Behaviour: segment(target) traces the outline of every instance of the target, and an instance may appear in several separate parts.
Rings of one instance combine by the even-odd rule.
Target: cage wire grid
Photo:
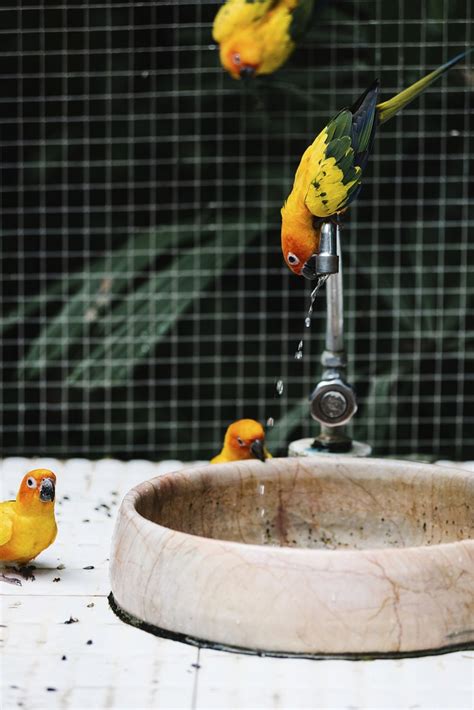
[[[231,80],[220,66],[210,27],[219,2],[24,2],[1,5],[1,204],[2,224],[1,421],[3,455],[99,456],[205,458],[217,452],[227,423],[239,417],[275,418],[269,445],[274,453],[284,453],[289,440],[318,432],[306,401],[320,374],[319,358],[324,344],[325,297],[319,297],[310,333],[303,331],[309,288],[285,269],[279,246],[279,212],[303,150],[337,110],[351,103],[378,75],[386,98],[473,43],[471,4],[455,0],[385,3],[381,0],[336,0],[317,3],[312,28],[283,70],[248,85]],[[351,428],[353,435],[370,443],[378,454],[420,453],[464,459],[473,458],[473,248],[469,239],[473,218],[470,184],[473,164],[472,109],[473,70],[467,59],[380,130],[358,202],[351,208],[343,233],[345,331],[350,380],[358,392],[359,410]],[[304,337],[304,359],[296,362],[293,352]],[[279,379],[285,384],[281,398],[274,387]]]

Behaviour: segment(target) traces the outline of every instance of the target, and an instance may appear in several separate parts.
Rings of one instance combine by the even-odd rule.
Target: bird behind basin
[[[247,79],[257,75],[274,73],[287,60],[310,23],[315,0],[226,0],[215,17],[213,28],[213,38],[220,46],[220,59],[222,65],[234,79]]]
[[[281,211],[282,218],[281,241],[284,260],[294,273],[312,279],[317,278],[312,258],[319,250],[320,229],[323,222],[336,220],[358,196],[362,185],[362,179],[372,148],[377,128],[391,118],[423,92],[436,80],[470,53],[471,49],[456,56],[440,67],[387,101],[378,103],[379,82],[375,81],[350,108],[343,109],[327,124],[304,153],[296,173],[292,190]]]
[[[0,502],[0,561],[24,564],[33,559],[54,542],[57,532],[57,527],[54,513],[56,477],[52,471],[45,469],[35,469],[25,475],[20,485],[16,500]]]
[[[265,434],[263,426],[257,421],[250,419],[241,419],[231,424],[228,428],[225,435],[223,448],[219,454],[211,459],[210,463],[224,463],[226,462],[258,459],[263,462],[268,458],[272,458],[265,446]]]

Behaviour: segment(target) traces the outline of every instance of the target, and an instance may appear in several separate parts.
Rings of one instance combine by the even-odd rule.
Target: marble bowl
[[[464,470],[403,461],[347,458],[329,455],[310,459],[279,459],[201,466],[155,478],[132,489],[122,501],[113,538],[110,571],[114,604],[130,617],[163,632],[217,645],[280,654],[323,655],[361,655],[426,653],[474,644],[474,475]]]

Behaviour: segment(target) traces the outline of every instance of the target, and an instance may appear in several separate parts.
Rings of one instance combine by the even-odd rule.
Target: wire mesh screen
[[[283,453],[289,440],[318,432],[306,401],[320,374],[325,324],[325,296],[319,296],[310,334],[303,331],[309,288],[284,266],[279,244],[280,210],[303,150],[337,110],[351,103],[379,75],[384,98],[390,96],[473,43],[471,3],[460,0],[388,3],[381,0],[336,0],[318,3],[311,29],[283,69],[253,82],[234,81],[222,70],[210,30],[218,2],[67,2],[25,0],[1,5],[1,191],[3,292],[2,339],[2,453],[26,455],[206,458],[217,451],[227,423],[241,417],[275,420],[270,449]],[[380,130],[360,197],[345,220],[343,235],[345,325],[350,381],[356,386],[360,406],[351,431],[381,454],[420,452],[459,458],[473,457],[473,346],[472,211],[469,204],[473,154],[472,97],[474,75],[467,59]],[[297,344],[304,335],[304,359],[294,360]],[[278,396],[274,383],[283,381],[283,394]]]

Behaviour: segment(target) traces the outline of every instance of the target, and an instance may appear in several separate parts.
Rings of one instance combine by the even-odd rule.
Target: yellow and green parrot
[[[234,79],[247,78],[262,74],[271,74],[285,63],[309,24],[315,0],[226,0],[216,15],[213,26],[213,38],[220,46],[220,59],[222,65]]]
[[[281,210],[282,221],[281,238],[283,256],[289,268],[296,274],[311,279],[317,278],[311,258],[318,252],[321,223],[336,219],[339,214],[343,213],[359,193],[365,168],[369,158],[377,128],[395,115],[447,71],[473,50],[469,49],[455,57],[389,100],[378,103],[379,82],[375,81],[360,97],[351,108],[345,108],[336,115],[319,134],[303,155],[296,173],[292,190]]]

